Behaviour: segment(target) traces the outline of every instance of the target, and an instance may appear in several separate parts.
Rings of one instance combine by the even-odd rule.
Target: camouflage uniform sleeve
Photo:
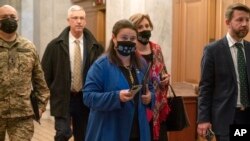
[[[46,110],[46,106],[48,102],[50,95],[50,93],[47,85],[45,80],[44,73],[42,69],[39,57],[35,49],[34,51],[35,61],[34,66],[32,72],[33,89],[38,93],[37,97],[38,101],[38,106],[40,110],[44,111]]]

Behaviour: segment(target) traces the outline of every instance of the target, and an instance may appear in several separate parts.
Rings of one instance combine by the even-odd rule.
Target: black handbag
[[[170,94],[172,91],[173,96],[168,97],[168,103],[170,108],[170,112],[168,117],[167,118],[165,123],[167,132],[168,131],[180,131],[190,126],[189,118],[188,117],[185,106],[183,100],[184,99],[180,96],[176,96],[174,90],[170,84],[169,86],[171,91]]]

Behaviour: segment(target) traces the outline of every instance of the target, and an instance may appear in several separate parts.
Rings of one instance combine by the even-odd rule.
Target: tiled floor
[[[33,123],[35,124],[35,131],[34,135],[32,139],[32,141],[54,141],[55,130],[54,129],[54,121],[53,121],[49,119],[42,119],[41,122],[41,124],[36,123],[38,122]]]
[[[32,141],[54,141],[55,130],[54,129],[54,121],[50,119],[42,119],[41,122],[41,124],[39,124],[36,122],[34,122],[35,127],[35,131],[34,135],[32,139]],[[9,141],[7,136],[7,138],[6,141]],[[73,137],[72,139],[69,141],[73,141]]]

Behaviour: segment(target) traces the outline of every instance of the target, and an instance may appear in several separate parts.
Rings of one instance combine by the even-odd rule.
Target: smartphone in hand
[[[131,89],[128,91],[131,92],[132,94],[136,94],[139,90],[140,92],[140,90],[142,87],[142,85],[133,85]]]
[[[214,133],[212,130],[213,129],[208,129],[206,132],[206,139],[209,141],[211,141],[215,134]]]

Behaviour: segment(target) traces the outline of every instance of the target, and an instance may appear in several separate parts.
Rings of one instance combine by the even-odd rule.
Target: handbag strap
[[[172,86],[173,85],[168,84],[172,93],[175,98],[176,96],[175,91],[174,90]],[[168,72],[166,68],[166,66],[164,66],[164,69],[167,74]]]
[[[170,89],[174,97],[176,97],[175,91],[174,91],[173,87],[169,84]]]

